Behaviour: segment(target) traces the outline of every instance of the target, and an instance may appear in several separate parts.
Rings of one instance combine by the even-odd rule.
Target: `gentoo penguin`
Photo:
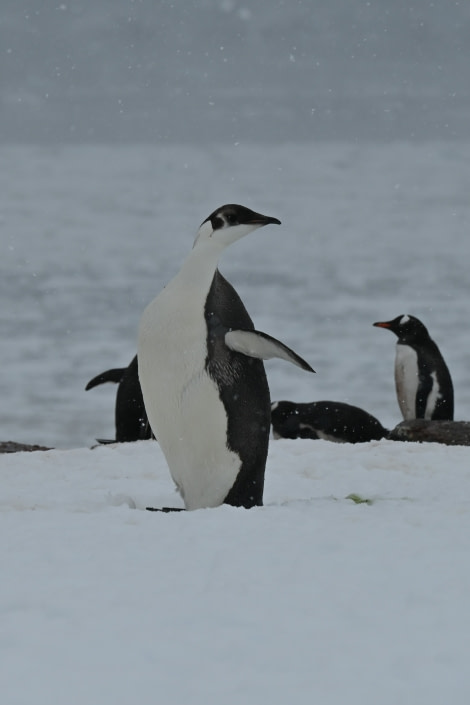
[[[346,403],[331,401],[320,401],[309,403],[296,403],[289,401],[279,401],[273,403],[271,407],[271,420],[274,438],[297,438],[322,439],[335,442],[354,443],[362,443],[387,437],[389,432],[376,418],[360,408]]]
[[[312,372],[310,365],[279,341],[254,329],[253,323],[238,294],[217,268],[220,255],[227,246],[251,232],[268,224],[281,224],[278,219],[262,215],[240,205],[229,204],[218,208],[200,225],[192,250],[178,273],[144,311],[139,328],[138,355],[139,376],[149,422],[165,456],[173,479],[188,510],[227,504],[248,508],[262,504],[265,468],[270,430],[270,394],[262,360],[278,356]]]
[[[88,382],[85,388],[87,390],[104,383],[111,382],[118,384],[115,407],[115,422],[116,436],[114,440],[97,439],[100,443],[129,442],[151,438],[151,432],[144,405],[138,374],[137,356],[135,356],[127,368],[115,368],[105,371]]]
[[[438,420],[453,420],[454,406],[453,384],[448,368],[436,344],[430,337],[427,329],[419,319],[410,315],[401,315],[390,321],[373,323],[374,326],[389,329],[398,336],[395,363],[395,381],[398,403],[405,420],[417,419]]]

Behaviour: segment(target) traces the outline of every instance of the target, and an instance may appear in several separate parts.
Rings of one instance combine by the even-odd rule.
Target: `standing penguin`
[[[138,377],[138,371],[137,356],[134,357],[127,368],[113,368],[98,375],[88,382],[85,389],[89,390],[103,383],[112,382],[118,384],[115,407],[115,439],[111,440],[97,439],[99,443],[130,442],[152,438],[146,414],[141,390]]]
[[[277,357],[287,360],[309,371],[314,371],[302,358],[276,339],[255,330],[251,319],[236,291],[217,269],[219,256],[227,246],[251,232],[268,224],[281,224],[278,219],[262,215],[241,205],[224,205],[212,213],[200,226],[192,250],[179,272],[145,310],[140,321],[138,348],[139,376],[149,422],[166,458],[172,477],[188,510],[225,504],[248,508],[262,504],[265,471],[270,429],[270,394],[262,360]]]
[[[449,370],[436,344],[430,337],[427,329],[419,319],[410,315],[401,315],[390,321],[377,322],[372,325],[390,330],[398,336],[395,363],[395,382],[399,406],[405,420],[417,419],[438,420],[453,420],[454,408],[453,386]]]

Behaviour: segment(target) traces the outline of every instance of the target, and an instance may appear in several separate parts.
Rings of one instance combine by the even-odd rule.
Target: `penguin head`
[[[278,219],[255,212],[246,207],[235,204],[227,204],[214,211],[201,225],[196,236],[194,243],[194,248],[204,242],[208,242],[225,247],[255,230],[268,224],[281,224]]]
[[[429,334],[427,329],[421,321],[412,315],[400,315],[393,320],[382,322],[374,322],[374,326],[388,329],[397,335],[400,342],[406,344],[419,342],[429,338]]]
[[[273,439],[288,438],[293,439],[299,437],[300,430],[299,423],[299,414],[296,403],[288,401],[280,401],[271,403],[271,423],[273,431]]]
[[[298,416],[297,406],[294,402],[286,401],[277,401],[271,403],[271,413],[272,417],[276,417],[279,419],[284,419],[291,415],[297,414]]]

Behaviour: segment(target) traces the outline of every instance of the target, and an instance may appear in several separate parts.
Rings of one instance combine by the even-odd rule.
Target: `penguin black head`
[[[399,342],[406,344],[414,343],[418,343],[429,339],[429,334],[427,329],[421,321],[412,315],[401,315],[389,321],[373,323],[373,326],[380,327],[388,329],[397,335]]]
[[[300,405],[290,401],[277,401],[271,403],[271,423],[273,431],[273,435],[274,439],[285,438],[293,439],[298,438],[304,438],[317,439],[318,437],[313,428],[302,423],[303,419],[300,410],[306,408],[306,404]]]
[[[220,244],[226,246],[255,230],[268,224],[281,224],[277,218],[263,215],[243,206],[235,204],[227,204],[215,210],[201,225],[198,231],[194,244],[195,246],[203,242],[211,242]]]

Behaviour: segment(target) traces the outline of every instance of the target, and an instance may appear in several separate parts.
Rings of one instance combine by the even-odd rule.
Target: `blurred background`
[[[221,268],[240,293],[258,328],[283,340],[311,363],[318,373],[310,376],[279,361],[266,364],[273,399],[345,401],[364,408],[390,428],[400,421],[393,380],[394,337],[371,324],[409,312],[421,318],[440,347],[454,379],[457,419],[470,419],[468,282],[470,199],[470,2],[447,0],[261,0],[253,3],[223,0],[159,2],[154,0],[0,0],[0,439],[65,447],[91,445],[96,437],[113,438],[115,385],[107,385],[85,393],[86,382],[105,369],[127,366],[135,353],[140,313],[180,267],[200,223],[219,205],[235,201],[279,218],[283,228],[266,228],[236,245],[222,259]]]
[[[0,0],[0,107],[1,113],[0,140],[10,142],[99,142],[251,140],[260,141],[302,139],[458,139],[470,135],[470,2],[451,0],[261,0],[254,2],[212,0],[163,2],[156,0],[33,0]]]

